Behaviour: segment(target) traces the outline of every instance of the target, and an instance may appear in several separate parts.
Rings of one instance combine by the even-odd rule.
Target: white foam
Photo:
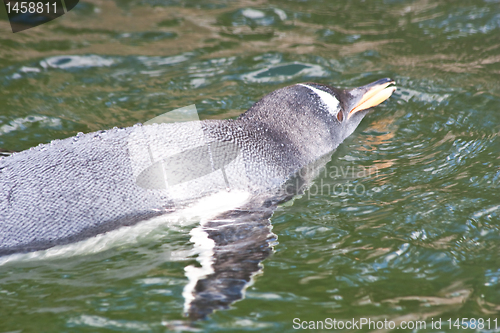
[[[66,69],[82,67],[84,68],[93,67],[108,67],[114,64],[115,62],[113,59],[105,58],[95,55],[66,55],[62,56],[53,56],[41,61],[40,64],[43,68],[55,68]]]
[[[241,12],[243,16],[244,16],[251,19],[257,19],[265,17],[265,16],[264,12],[250,8],[246,8]]]
[[[10,123],[0,126],[0,134],[6,134],[13,131],[24,130],[30,124],[38,122],[44,127],[57,127],[62,125],[61,119],[57,118],[37,115],[31,115],[26,117],[13,119]]]
[[[283,21],[287,19],[287,15],[286,15],[285,11],[284,11],[281,9],[276,8],[275,7],[274,12],[281,18],[279,19]]]
[[[118,330],[122,331],[124,330],[137,332],[140,331],[149,331],[152,329],[148,324],[136,321],[128,320],[113,320],[102,316],[92,315],[81,315],[78,317],[69,319],[68,322],[73,325],[77,325],[88,326],[95,328],[106,328],[112,330]]]

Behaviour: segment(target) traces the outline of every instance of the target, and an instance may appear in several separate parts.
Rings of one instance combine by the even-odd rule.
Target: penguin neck
[[[289,145],[295,151],[297,151],[303,161],[311,162],[336,148],[340,142],[337,134],[331,127],[333,122],[306,111],[305,110],[286,108],[278,110],[267,104],[263,109],[256,104],[246,112],[239,117],[236,121],[241,123],[244,127],[253,129],[268,139],[275,141],[278,145]]]

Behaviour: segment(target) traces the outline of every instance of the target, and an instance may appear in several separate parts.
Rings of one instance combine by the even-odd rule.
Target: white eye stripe
[[[313,92],[319,96],[322,102],[325,106],[327,106],[329,113],[333,115],[334,116],[336,116],[339,111],[339,101],[332,95],[326,92],[310,86],[303,84],[298,84],[312,90]]]

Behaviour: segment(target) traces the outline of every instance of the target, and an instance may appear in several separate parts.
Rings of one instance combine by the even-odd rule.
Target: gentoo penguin
[[[395,89],[392,79],[382,79],[365,86],[347,90],[340,90],[327,85],[312,83],[297,84],[273,91],[257,102],[237,119],[143,125],[77,135],[63,140],[57,140],[0,159],[0,255],[40,250],[81,240],[191,205],[196,200],[220,191],[243,192],[248,194],[249,201],[265,202],[254,198],[273,193],[300,169],[332,151],[353,132],[369,109],[388,99]]]

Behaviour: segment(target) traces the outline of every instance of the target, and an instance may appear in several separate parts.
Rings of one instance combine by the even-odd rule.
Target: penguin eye
[[[343,113],[341,109],[337,114],[337,116],[336,116],[339,122],[342,122],[343,120]]]

